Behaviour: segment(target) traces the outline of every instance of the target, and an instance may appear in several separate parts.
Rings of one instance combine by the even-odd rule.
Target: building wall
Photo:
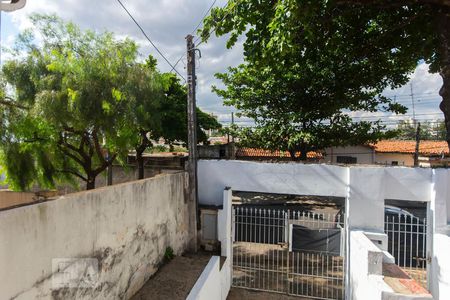
[[[241,161],[200,160],[199,165],[199,200],[201,204],[220,205],[225,206],[227,201],[223,201],[224,189],[228,187],[236,191],[305,195],[312,195],[346,197],[346,237],[354,230],[369,232],[373,235],[384,234],[384,207],[386,199],[428,202],[428,219],[434,225],[428,227],[427,237],[427,249],[434,262],[428,265],[430,277],[431,290],[436,299],[445,299],[442,293],[447,290],[450,279],[450,268],[446,268],[449,245],[448,232],[446,237],[441,233],[433,231],[435,227],[443,227],[450,223],[450,195],[448,186],[449,170],[441,169],[370,166],[353,166],[349,167],[328,165],[307,165],[295,163],[264,163]],[[351,266],[358,265],[358,261],[353,261],[352,250],[348,237],[346,243],[346,268],[350,274],[354,271]],[[347,288],[350,287],[352,279],[347,277]],[[435,237],[440,242],[437,249],[432,249],[436,246]],[[224,222],[219,220],[218,225],[223,227]],[[222,232],[219,227],[219,237]]]
[[[162,261],[167,247],[172,247],[176,255],[183,253],[191,241],[189,231],[190,227],[189,222],[189,208],[185,196],[185,190],[187,177],[184,171],[176,174],[167,175],[64,196],[55,200],[3,211],[0,212],[0,299],[127,299],[133,295],[158,268]],[[55,288],[55,281],[61,274],[55,267],[55,259],[68,258],[80,263],[84,259],[94,259],[98,264],[99,272],[94,288],[71,289],[62,287]]]
[[[365,146],[348,146],[344,147],[333,147],[325,149],[325,153],[324,160],[325,163],[338,163],[338,156],[349,156],[357,158],[357,164],[373,164],[375,161],[375,154],[373,149],[369,147]]]
[[[392,165],[392,161],[397,161],[399,166],[406,166],[410,167],[414,166],[414,156],[413,154],[393,153],[376,153],[375,159],[375,163],[389,166]]]
[[[200,160],[198,163],[198,184],[199,203],[207,205],[222,205],[223,191],[226,187],[231,187],[236,191],[250,191],[270,193],[327,196],[346,197],[347,191],[347,182],[346,180],[347,168],[336,166],[329,166],[313,164],[287,163],[266,163],[249,161],[227,160]]]

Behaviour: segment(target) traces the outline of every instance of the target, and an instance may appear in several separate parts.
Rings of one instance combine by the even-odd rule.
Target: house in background
[[[241,160],[265,161],[269,161],[273,160],[278,161],[290,161],[292,160],[288,151],[280,151],[278,150],[274,151],[255,148],[238,148],[236,151],[236,159]],[[323,158],[322,153],[318,152],[311,151],[307,153],[307,162],[322,162]],[[300,157],[300,152],[296,152],[296,157]]]
[[[324,158],[323,162],[327,163],[358,164],[375,164],[397,166],[414,166],[414,155],[416,142],[411,140],[384,140],[373,144],[357,146],[339,147],[334,147],[325,149]],[[448,146],[446,141],[428,141],[421,141],[419,145],[419,165],[423,167],[447,166],[450,161],[450,156]]]

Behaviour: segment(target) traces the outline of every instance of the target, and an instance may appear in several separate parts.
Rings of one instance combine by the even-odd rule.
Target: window
[[[398,161],[392,161],[391,164],[393,166],[398,166],[399,165]]]
[[[337,156],[337,163],[350,164],[355,164],[357,163],[357,159],[356,157],[346,156]]]

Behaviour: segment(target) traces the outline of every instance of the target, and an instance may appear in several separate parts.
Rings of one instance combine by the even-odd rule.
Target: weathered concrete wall
[[[1,209],[13,206],[25,204],[30,203],[36,201],[36,197],[35,193],[31,192],[16,192],[7,190],[3,190],[1,191],[0,192],[0,209]]]
[[[185,194],[186,174],[182,173],[158,176],[157,177],[69,195],[56,200],[13,209],[0,212],[0,299],[129,299],[157,269],[163,258],[166,248],[171,246],[176,254],[184,252],[189,242],[189,212]],[[53,281],[57,274],[52,269],[52,260],[60,258],[92,258],[98,260],[99,276],[95,283],[95,288],[55,288]]]

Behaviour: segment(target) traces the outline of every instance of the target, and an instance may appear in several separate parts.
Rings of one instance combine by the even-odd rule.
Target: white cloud
[[[163,72],[171,69],[150,45],[136,26],[116,0],[101,0],[97,1],[81,0],[28,0],[25,8],[10,14],[13,23],[18,30],[22,30],[31,26],[27,16],[31,13],[54,13],[66,20],[70,20],[84,28],[100,31],[107,30],[114,32],[118,38],[129,37],[137,41],[142,57],[151,54],[159,60],[159,67]],[[185,52],[185,36],[193,30],[211,4],[213,0],[121,0],[138,21],[150,37],[171,62],[175,63]],[[219,115],[221,119],[228,119],[233,108],[222,106],[222,100],[210,91],[212,85],[222,85],[214,76],[216,72],[225,72],[228,66],[235,66],[242,62],[242,42],[238,43],[233,49],[229,50],[225,47],[226,37],[218,38],[213,36],[208,43],[200,45],[202,56],[198,64],[197,73],[198,83],[197,87],[198,105],[206,111]],[[442,82],[440,76],[436,74],[429,74],[427,64],[420,64],[411,76],[411,80],[416,96],[416,114],[423,114],[427,118],[435,117],[440,118],[438,106],[440,99],[438,92]],[[385,95],[391,96],[396,95],[398,101],[405,104],[411,111],[410,96],[410,87],[407,85],[398,89],[385,91]],[[184,59],[178,64],[177,69],[182,75],[186,74]],[[218,0],[215,6],[223,6],[227,0]],[[7,44],[12,44],[10,35],[7,39]]]

